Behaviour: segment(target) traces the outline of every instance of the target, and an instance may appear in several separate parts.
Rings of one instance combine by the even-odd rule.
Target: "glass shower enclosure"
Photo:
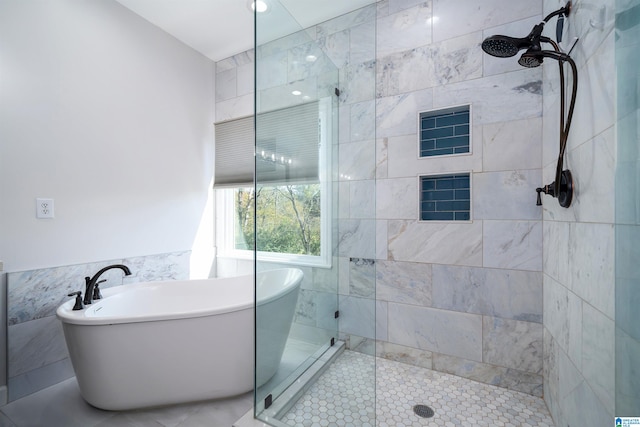
[[[351,106],[359,100],[355,94],[364,87],[370,103],[374,103],[375,83],[373,79],[362,81],[351,62],[363,63],[366,52],[369,71],[375,57],[375,4],[369,0],[342,1],[331,0],[323,4],[322,16],[311,16],[299,2],[288,0],[274,0],[267,3],[268,11],[255,14],[255,194],[249,195],[254,207],[256,294],[256,365],[255,418],[274,426],[287,425],[284,417],[311,388],[316,381],[341,358],[344,350],[375,338],[375,309],[369,310],[367,316],[356,310],[346,310],[358,319],[345,319],[340,312],[340,304],[349,293],[349,269],[360,259],[350,254],[349,233],[349,204],[345,197],[349,192],[349,180],[362,178],[348,173],[343,163],[353,161],[341,149],[359,129],[350,129],[351,117],[357,110]],[[298,269],[303,275],[293,315],[284,329],[271,319],[274,315],[291,316],[285,312],[275,313],[262,302],[269,299],[268,289],[260,284],[260,273],[277,268]],[[375,369],[371,366],[365,379],[369,392],[363,409],[375,416]],[[342,398],[336,393],[327,392],[318,398],[330,406],[333,400]],[[285,340],[284,351],[273,354],[273,340]],[[366,346],[371,364],[375,364],[374,345]],[[374,135],[375,115],[366,122],[370,134]],[[364,303],[375,307],[375,288]],[[375,155],[375,137],[371,136],[372,143],[367,146],[373,160]],[[355,321],[366,324],[366,328],[348,328]],[[375,196],[375,187],[368,194],[372,207]],[[366,337],[356,335],[363,329],[367,330]],[[339,384],[342,390],[350,389],[348,384]]]
[[[255,222],[256,274],[276,268],[294,268],[303,273],[294,313],[273,313],[273,308],[260,302],[268,298],[268,287],[256,282],[256,373],[255,414],[258,419],[277,424],[277,420],[288,408],[292,386],[333,347],[338,347],[338,270],[333,259],[333,250],[337,237],[336,214],[337,189],[336,183],[338,88],[338,69],[323,52],[310,34],[301,27],[281,3],[269,1],[268,12],[256,15],[255,84]],[[286,341],[282,354],[274,354],[272,343],[278,339]],[[289,316],[283,331],[282,322],[273,322],[273,316]]]

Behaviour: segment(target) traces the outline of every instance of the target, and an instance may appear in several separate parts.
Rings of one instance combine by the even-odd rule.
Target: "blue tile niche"
[[[470,221],[470,173],[463,174],[430,176],[420,176],[420,219],[426,221],[430,220],[451,221]]]
[[[434,111],[420,113],[420,157],[425,157],[469,153],[470,149],[470,105],[455,107]]]

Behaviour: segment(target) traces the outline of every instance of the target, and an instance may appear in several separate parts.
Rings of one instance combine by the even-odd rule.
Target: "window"
[[[219,254],[224,257],[243,258],[253,258],[253,249],[256,245],[258,260],[265,261],[329,267],[331,258],[330,177],[330,142],[327,137],[329,133],[330,104],[328,100],[298,106],[259,115],[257,122],[259,135],[256,139],[255,168],[258,184],[255,189],[250,183],[235,182],[227,183],[223,177],[218,178],[218,145],[225,148],[224,125],[220,134],[216,129],[216,180],[225,184],[216,186],[216,238]],[[243,151],[253,155],[253,138]],[[226,169],[238,176],[238,168],[230,168],[224,159]],[[231,143],[237,153],[238,141]],[[254,227],[257,231],[257,243],[254,234]],[[232,132],[233,139],[237,136],[238,132]]]

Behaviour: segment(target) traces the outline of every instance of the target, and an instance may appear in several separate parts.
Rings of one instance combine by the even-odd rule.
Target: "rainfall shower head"
[[[490,55],[501,58],[506,58],[514,56],[521,50],[527,50],[518,61],[520,65],[530,68],[540,66],[543,61],[543,57],[548,55],[541,55],[542,50],[540,42],[553,43],[549,38],[542,36],[543,27],[552,17],[559,16],[563,17],[569,14],[571,9],[571,2],[567,2],[566,6],[548,15],[540,24],[536,25],[526,37],[518,38],[502,35],[494,35],[486,38],[481,45],[483,51]]]
[[[505,58],[514,56],[522,49],[524,49],[530,46],[529,41],[525,38],[517,38],[501,35],[495,35],[485,39],[482,43],[481,47],[486,53],[495,57]]]
[[[525,49],[537,51],[541,50],[540,44],[541,36],[544,26],[544,21],[534,27],[528,36],[521,38],[516,38],[503,35],[494,35],[485,39],[482,43],[481,48],[488,54],[497,57],[503,58],[515,56],[519,51]]]
[[[537,52],[532,52],[529,50],[519,58],[518,63],[522,66],[528,68],[534,68],[540,66],[543,62],[543,57]]]

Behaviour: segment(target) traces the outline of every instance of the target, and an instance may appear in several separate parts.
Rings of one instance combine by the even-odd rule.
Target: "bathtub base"
[[[251,309],[210,318],[193,318],[156,322],[116,325],[91,326],[64,324],[64,331],[82,397],[92,406],[106,410],[126,410],[228,397],[245,393],[253,389],[254,380],[253,361],[253,313]],[[105,343],[126,342],[131,344],[119,349]],[[84,344],[79,349],[72,344],[79,342]],[[245,333],[238,333],[233,331],[249,331]]]

